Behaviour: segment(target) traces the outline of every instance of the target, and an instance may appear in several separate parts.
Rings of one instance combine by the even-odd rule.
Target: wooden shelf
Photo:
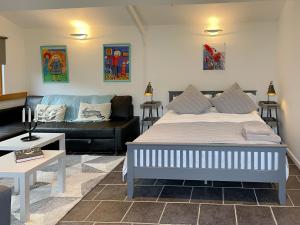
[[[6,101],[11,100],[22,99],[27,97],[27,92],[17,92],[19,93],[14,93],[10,94],[0,95],[0,101]]]

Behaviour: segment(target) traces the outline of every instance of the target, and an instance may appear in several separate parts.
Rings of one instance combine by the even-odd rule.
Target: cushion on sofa
[[[132,97],[130,96],[114,96],[114,97],[111,101],[111,114],[110,119],[113,120],[128,120],[132,118],[133,118],[133,112]]]
[[[37,104],[36,108],[35,109],[34,117],[36,121],[47,122],[60,122],[64,121],[65,114],[66,110],[66,106],[64,105],[49,105]]]
[[[103,96],[97,95],[84,96],[68,95],[46,95],[48,96],[44,96],[41,103],[43,104],[50,105],[57,105],[64,104],[67,106],[67,110],[65,116],[65,120],[68,121],[72,121],[77,119],[78,115],[79,107],[81,102],[92,104],[96,104],[109,103],[114,96],[112,95],[101,95]]]
[[[80,103],[79,111],[77,120],[75,121],[108,121],[111,113],[111,103],[96,104]]]

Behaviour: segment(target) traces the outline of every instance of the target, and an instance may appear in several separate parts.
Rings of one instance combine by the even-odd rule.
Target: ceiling
[[[220,23],[238,23],[264,21],[274,21],[278,20],[285,1],[278,0],[256,1],[252,0],[248,2],[216,3],[217,4],[199,4],[145,5],[141,4],[134,7],[144,26],[159,25],[191,25],[204,24],[208,23],[208,19],[212,17],[217,17]],[[85,22],[89,27],[102,26],[127,26],[135,25],[134,21],[128,11],[126,6],[108,6],[104,7],[76,8],[37,10],[22,10],[1,12],[0,14],[19,26],[23,28],[55,28],[70,27],[71,21],[77,20]]]

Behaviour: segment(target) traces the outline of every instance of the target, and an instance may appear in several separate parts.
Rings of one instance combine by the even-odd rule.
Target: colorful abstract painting
[[[41,56],[42,66],[43,78],[44,82],[68,82],[69,80],[68,62],[67,55],[67,50],[66,46],[41,46],[40,51],[41,49]]]
[[[103,57],[104,65],[103,64],[104,72],[104,81],[109,81],[116,82],[121,81],[126,82],[130,81],[131,77],[130,76],[130,59],[131,55],[130,48],[130,44],[105,44],[107,45],[103,45],[103,53],[104,53]]]
[[[203,47],[203,70],[225,70],[225,44],[204,44]]]

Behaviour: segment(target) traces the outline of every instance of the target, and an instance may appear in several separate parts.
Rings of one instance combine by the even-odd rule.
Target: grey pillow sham
[[[256,110],[257,108],[256,104],[253,101],[247,94],[242,91],[237,83],[236,83],[228,89],[226,90],[220,95],[210,100],[212,104],[216,108],[218,112],[222,113],[237,114],[244,114],[249,113]]]
[[[206,97],[198,90],[192,85],[189,85],[182,94],[178,96],[171,102],[166,107],[170,110],[174,110],[176,113],[181,114],[199,114],[204,112],[210,108],[211,104],[208,98]]]

